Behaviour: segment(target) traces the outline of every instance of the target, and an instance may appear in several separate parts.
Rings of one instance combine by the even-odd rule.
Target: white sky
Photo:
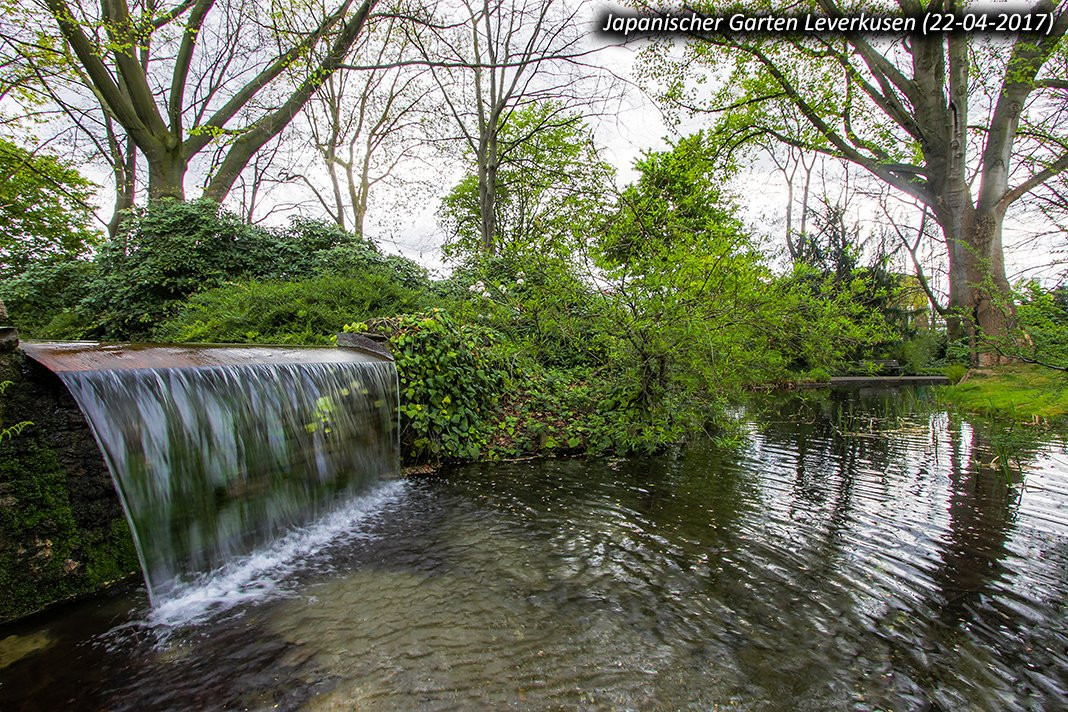
[[[633,164],[645,150],[664,150],[674,135],[650,97],[638,91],[631,91],[615,116],[591,119],[595,137],[605,159],[617,168],[617,184],[621,187],[637,177]],[[784,230],[787,195],[786,184],[769,160],[758,160],[755,165],[738,176],[731,186],[742,212],[743,220],[758,234],[771,237],[771,243],[785,256]],[[1028,218],[1018,210],[1011,211],[1005,222],[1004,235],[1007,272],[1011,280],[1027,276],[1036,276],[1046,281],[1055,280],[1065,267],[1048,267],[1052,261],[1068,259],[1068,241],[1063,234],[1036,241],[1028,238],[1050,227],[1042,219]],[[436,219],[437,201],[462,177],[463,171],[456,169],[449,180],[443,180],[441,196],[429,202],[408,222],[387,227],[373,221],[368,230],[386,249],[398,252],[442,273],[449,268],[442,263],[439,249],[444,238]],[[620,75],[631,76],[639,46],[607,47],[596,55],[598,62]],[[853,196],[850,205],[854,218],[860,222],[863,235],[869,233],[886,220],[875,201]],[[927,265],[929,279],[935,288],[944,287],[943,264]],[[685,134],[701,129],[704,121],[698,118],[685,121],[678,131]],[[902,250],[897,268],[911,270],[907,255]],[[852,167],[854,177],[868,176],[861,168]],[[933,248],[927,251],[939,255],[939,250]],[[918,224],[918,213],[911,217]]]
[[[367,233],[386,251],[405,255],[439,273],[448,271],[441,258],[440,247],[445,237],[438,223],[437,211],[440,200],[462,177],[466,168],[461,161],[440,160],[430,169],[437,193],[423,196],[405,206],[396,206],[396,200],[373,195],[366,226]],[[635,179],[634,163],[644,150],[663,150],[672,131],[664,122],[653,101],[640,91],[629,91],[615,116],[591,118],[596,140],[605,159],[617,168],[617,183],[621,186]],[[741,176],[733,185],[746,221],[757,234],[782,235],[787,196],[784,182],[767,161],[759,162]],[[1050,254],[1064,245],[1051,245],[1049,238],[1025,249],[1013,246],[1040,227],[1035,221],[1028,224],[1012,215],[1006,223],[1005,237],[1008,274],[1027,272],[1050,262]],[[607,47],[595,55],[595,61],[621,76],[631,76],[638,47]],[[111,208],[110,175],[87,166],[85,172],[102,186],[99,203],[102,222],[109,218]],[[875,207],[858,205],[857,213],[861,220],[874,220]],[[702,127],[701,119],[689,121],[681,130],[688,133]],[[604,4],[579,0],[590,6],[591,17]],[[191,197],[196,192],[192,175],[186,186]],[[305,212],[315,214],[317,205],[307,204]],[[271,217],[270,223],[285,222],[285,216]]]

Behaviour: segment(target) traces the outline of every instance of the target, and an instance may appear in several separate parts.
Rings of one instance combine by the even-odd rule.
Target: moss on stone
[[[95,588],[104,587],[129,577],[139,571],[139,563],[131,532],[125,518],[117,518],[112,521],[111,529],[102,535],[92,533],[86,536],[86,581]]]
[[[0,400],[0,423],[15,417],[30,419],[35,423],[13,439],[0,442],[0,622],[24,616],[55,603],[95,592],[138,571],[139,567],[130,532],[99,455],[91,439],[82,432],[77,438],[71,434],[84,427],[70,397],[53,384],[41,384],[28,375],[20,354],[0,355],[0,373],[14,383]]]
[[[106,531],[82,530],[77,526],[71,504],[66,475],[54,451],[37,441],[22,444],[17,453],[13,448],[0,448],[0,572],[0,621],[27,615],[56,602],[91,593],[136,571],[137,561],[129,531],[123,519],[114,520]]]

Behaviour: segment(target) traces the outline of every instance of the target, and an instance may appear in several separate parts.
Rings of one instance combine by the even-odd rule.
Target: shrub
[[[121,234],[107,244],[96,261],[96,271],[78,308],[97,336],[112,339],[139,339],[149,337],[157,325],[175,316],[191,296],[235,282],[296,282],[326,275],[359,277],[386,290],[380,301],[400,300],[408,310],[416,306],[405,301],[389,282],[420,286],[426,275],[418,266],[402,257],[382,255],[372,242],[325,222],[297,219],[286,228],[270,230],[242,223],[241,219],[210,201],[183,202],[165,199],[134,213]],[[347,320],[368,316],[366,306],[321,320],[334,330]],[[300,339],[321,334],[315,323],[295,329]],[[217,327],[232,334],[233,327],[215,325],[196,327],[214,340]],[[288,305],[297,303],[291,290],[283,296],[260,291],[266,299],[284,296]],[[369,291],[356,285],[357,301],[374,301]],[[282,325],[268,326],[264,334],[286,333]],[[270,302],[264,301],[253,308],[259,309]]]
[[[921,330],[914,337],[901,343],[899,357],[907,372],[915,374],[921,373],[932,366],[945,346],[945,333],[931,330]]]
[[[383,261],[384,257],[373,243],[359,235],[347,232],[333,223],[299,217],[292,219],[288,227],[262,231],[269,244],[269,259],[260,271],[259,277],[272,280],[296,280],[320,274],[348,275],[361,273]]]
[[[964,378],[967,375],[968,369],[966,365],[958,363],[954,363],[946,366],[943,373],[948,380],[954,385],[960,383]]]
[[[398,368],[401,392],[401,436],[404,458],[420,461],[470,459],[477,457],[488,443],[489,431],[488,419],[497,404],[498,395],[507,384],[508,377],[494,348],[497,338],[492,331],[470,325],[458,325],[445,310],[433,309],[429,312],[404,315],[345,326],[345,332],[373,332],[387,336]]]
[[[1064,285],[1052,290],[1047,290],[1033,282],[1023,285],[1019,292],[1018,319],[1022,334],[1014,334],[1015,342],[1005,350],[1009,353],[1020,356],[1024,361],[1031,361],[1059,369],[1068,369],[1068,309],[1066,305],[1068,290]]]
[[[248,282],[226,285],[194,295],[182,307],[178,314],[155,331],[154,337],[160,341],[250,343],[326,343],[347,324],[354,321],[416,310],[426,305],[421,294],[398,283],[387,275],[372,272],[359,277],[322,276],[293,282]]]
[[[164,199],[148,209],[137,212],[126,224],[124,232],[105,246],[97,260],[99,271],[82,306],[98,320],[98,333],[106,339],[144,339],[155,326],[172,315],[190,295],[234,279],[255,277],[274,265],[266,232],[244,225],[236,215],[222,211],[211,201],[182,202]]]
[[[563,260],[549,256],[500,256],[473,260],[455,271],[449,281],[454,297],[458,303],[458,314],[466,321],[484,324],[505,335],[540,364],[552,367],[571,367],[604,362],[607,349],[601,317],[599,296],[578,278],[573,267]]]
[[[24,336],[35,338],[69,339],[83,337],[91,326],[71,310],[87,295],[88,286],[96,274],[95,263],[82,260],[68,260],[37,263],[29,265],[21,274],[6,280],[0,285],[0,296],[8,310],[13,322]]]
[[[808,372],[803,375],[803,380],[819,383],[828,383],[832,380],[830,374],[825,368],[818,367],[808,371]]]

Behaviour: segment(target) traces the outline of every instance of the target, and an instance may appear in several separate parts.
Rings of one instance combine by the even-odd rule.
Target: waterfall
[[[398,472],[399,456],[395,417],[398,389],[394,364],[341,349],[273,350],[268,364],[247,362],[250,349],[242,349],[240,363],[220,364],[228,356],[221,350],[196,362],[213,365],[138,368],[138,364],[160,362],[160,356],[140,357],[117,368],[56,367],[39,353],[29,353],[60,374],[84,413],[110,469],[130,523],[152,603],[236,557],[247,554],[341,506],[383,476]]]

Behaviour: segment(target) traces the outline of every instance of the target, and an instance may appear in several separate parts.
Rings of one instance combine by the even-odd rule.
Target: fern
[[[0,444],[6,438],[10,440],[16,436],[21,434],[25,428],[33,424],[31,421],[22,421],[6,428],[0,429]],[[10,381],[0,382],[0,395],[3,395],[13,382]]]
[[[20,434],[27,427],[33,424],[31,421],[22,421],[12,426],[0,430],[0,443],[2,443],[5,438],[11,439]]]

